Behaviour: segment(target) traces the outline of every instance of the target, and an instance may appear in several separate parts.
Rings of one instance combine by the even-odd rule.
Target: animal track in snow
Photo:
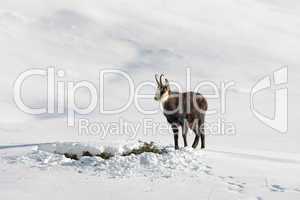
[[[273,184],[270,186],[270,190],[274,192],[285,192],[287,188],[284,187],[278,184]]]
[[[223,177],[225,176],[219,176],[220,179],[226,184],[228,189],[232,191],[239,192],[243,192],[245,188],[246,183],[238,180],[234,177],[233,176],[229,176]]]

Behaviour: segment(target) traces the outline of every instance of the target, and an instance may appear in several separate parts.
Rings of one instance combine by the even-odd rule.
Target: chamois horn
[[[158,80],[158,74],[155,74],[155,79],[158,85],[161,85],[159,81]]]
[[[164,77],[164,75],[162,73],[160,76],[160,84],[163,85],[162,81],[162,77]]]

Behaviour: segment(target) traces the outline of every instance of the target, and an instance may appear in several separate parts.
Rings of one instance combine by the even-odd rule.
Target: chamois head
[[[167,79],[163,79],[165,80],[163,84],[163,81],[162,80],[164,75],[162,73],[160,76],[158,81],[158,74],[156,74],[155,77],[155,79],[157,83],[157,88],[156,93],[154,98],[156,101],[165,102],[168,98],[170,94],[170,88],[169,83]]]

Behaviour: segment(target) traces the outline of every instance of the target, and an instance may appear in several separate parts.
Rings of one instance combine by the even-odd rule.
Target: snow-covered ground
[[[1,190],[1,199],[17,199],[21,197],[28,199],[37,199],[41,198],[58,199],[65,197],[76,199],[81,199],[86,195],[90,198],[116,199],[120,198],[131,199],[141,198],[146,199],[160,198],[161,197],[177,199],[191,197],[196,197],[200,199],[281,199],[285,198],[298,199],[300,195],[300,155],[283,153],[276,155],[272,152],[255,151],[249,152],[240,150],[222,151],[212,149],[200,150],[194,150],[190,148],[184,148],[177,152],[171,146],[167,146],[165,154],[145,153],[138,155],[120,156],[125,152],[137,147],[139,143],[106,145],[83,143],[68,143],[41,144],[33,147],[19,147],[9,148],[1,152]],[[84,150],[96,154],[105,151],[116,155],[108,160],[97,157],[81,157],[78,161],[67,158],[61,154],[68,153],[80,155]]]
[[[209,0],[197,1],[163,0],[141,1],[110,0],[72,1],[64,0],[42,1],[28,0],[23,2],[15,0],[0,0],[0,73],[0,199],[84,199],[89,198],[112,199],[152,199],[156,198],[175,199],[189,198],[206,199],[300,199],[300,158],[299,109],[300,93],[298,88],[300,76],[300,5],[298,0],[281,1],[277,0]],[[104,69],[120,69],[130,75],[136,85],[146,80],[154,82],[154,73],[165,73],[167,78],[185,86],[187,66],[191,71],[191,88],[195,87],[200,81],[209,80],[219,85],[221,81],[234,81],[236,85],[226,92],[226,111],[221,118],[235,125],[234,135],[216,135],[212,133],[207,135],[207,150],[184,148],[177,151],[172,150],[173,135],[153,129],[147,132],[141,127],[124,132],[120,130],[113,134],[103,131],[99,134],[79,134],[78,120],[75,127],[67,127],[67,112],[56,114],[28,115],[19,110],[14,102],[13,85],[19,74],[26,70],[34,68],[46,69],[50,66],[65,72],[65,76],[57,79],[62,82],[88,80],[99,89],[99,72]],[[284,66],[288,66],[288,131],[282,134],[263,123],[254,116],[249,105],[250,91],[256,82]],[[108,125],[112,123],[119,124],[121,119],[137,125],[148,119],[155,123],[168,125],[157,104],[152,98],[139,102],[144,109],[157,109],[156,114],[141,114],[133,104],[126,110],[116,115],[100,114],[98,108],[91,114],[76,117]],[[32,77],[24,83],[22,91],[23,100],[28,105],[37,108],[47,105],[46,79],[42,77]],[[128,82],[112,76],[105,80],[104,102],[107,109],[118,107],[128,100]],[[159,155],[149,153],[124,157],[119,155],[124,151],[134,148],[138,140],[156,142],[169,151],[165,154]],[[267,116],[274,116],[274,87],[256,95],[255,102],[256,108]],[[69,159],[57,153],[67,151],[73,153],[80,153],[83,149],[95,152],[109,151],[117,155],[108,161],[97,157],[81,157],[78,161]],[[77,105],[84,107],[89,101],[87,90],[77,90]],[[220,99],[208,99],[209,107],[221,112]],[[153,95],[156,88],[146,86],[141,92]],[[207,116],[207,122],[217,122],[218,115]],[[209,89],[203,87],[201,91],[205,96],[211,94]],[[193,134],[189,133],[189,145]]]

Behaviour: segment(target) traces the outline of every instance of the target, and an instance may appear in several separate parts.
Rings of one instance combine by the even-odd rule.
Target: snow
[[[170,177],[181,172],[188,173],[188,176],[198,176],[200,172],[210,167],[204,165],[201,156],[201,151],[194,151],[190,148],[183,149],[179,152],[175,151],[173,147],[167,147],[168,153],[163,154],[147,153],[148,152],[138,155],[121,156],[122,154],[140,146],[140,143],[132,144],[130,148],[128,145],[124,146],[102,146],[98,144],[98,147],[94,146],[97,144],[61,143],[56,143],[54,144],[38,145],[38,149],[22,157],[9,158],[10,161],[16,160],[16,162],[21,162],[29,164],[31,166],[36,166],[41,168],[58,165],[65,166],[73,166],[78,172],[87,171],[87,172],[95,175],[113,177],[150,177],[154,176],[161,177]],[[92,157],[82,156],[82,153],[87,151],[94,155],[100,154],[103,152],[114,154],[115,156],[107,160],[101,158],[96,156]],[[79,161],[68,159],[63,155],[67,153],[70,154],[76,154],[80,159]]]
[[[14,173],[17,169],[22,178],[18,180],[13,189],[20,192],[16,193],[9,193],[5,187],[0,189],[1,197],[14,199],[21,195],[25,195],[26,191],[23,184],[27,183],[26,189],[32,190],[40,182],[34,182],[39,176],[38,181],[42,181],[43,185],[38,187],[44,191],[43,196],[53,195],[49,184],[55,186],[56,190],[55,195],[65,191],[65,196],[70,196],[75,199],[83,198],[71,189],[72,186],[79,189],[78,193],[92,191],[93,195],[115,198],[122,196],[129,196],[136,194],[135,199],[141,195],[146,199],[161,194],[177,197],[181,194],[189,196],[198,195],[204,199],[278,199],[286,197],[297,199],[300,194],[300,183],[298,178],[300,174],[300,160],[298,155],[290,154],[281,155],[274,159],[274,155],[263,152],[245,152],[239,153],[218,151],[209,149],[203,150],[197,150],[187,147],[176,151],[170,146],[160,147],[166,148],[167,152],[163,154],[147,153],[136,155],[122,156],[121,154],[140,145],[140,143],[133,143],[125,148],[120,144],[104,148],[102,144],[72,143],[64,143],[42,144],[29,148],[21,148],[26,151],[16,155],[15,148],[8,149],[5,153],[1,152],[1,162],[3,166],[1,173],[2,181],[7,186],[12,184],[9,180],[17,178]],[[78,161],[67,158],[61,153],[78,153],[89,150],[98,153],[104,150],[114,149],[115,156],[107,160],[97,157],[82,156]],[[28,193],[33,200],[39,198],[39,192]],[[76,182],[71,183],[68,178]],[[187,191],[181,190],[188,187]],[[128,186],[123,188],[124,184]],[[130,191],[126,190],[130,187]]]
[[[174,0],[133,1],[115,0],[68,1],[64,0],[42,1],[27,0],[23,2],[12,0],[1,0],[0,15],[0,51],[1,55],[0,104],[0,199],[10,200],[19,199],[90,199],[181,199],[186,198],[209,199],[296,199],[300,199],[300,156],[299,113],[300,43],[300,9],[298,0],[281,1],[277,0],[223,0],[186,1]],[[121,69],[133,77],[135,85],[145,80],[154,81],[154,73],[165,73],[169,81],[176,81],[186,88],[185,77],[186,67],[191,68],[191,87],[206,79],[215,83],[232,80],[236,83],[227,94],[225,120],[235,124],[236,131],[234,135],[207,135],[207,150],[182,148],[178,151],[173,150],[173,137],[171,133],[163,133],[155,129],[146,133],[142,127],[124,132],[93,134],[80,134],[77,127],[67,127],[67,113],[58,114],[28,115],[18,109],[13,99],[13,84],[20,73],[31,68],[45,69],[53,65],[56,70],[64,70],[65,76],[60,81],[74,81],[87,80],[99,87],[99,71],[105,69]],[[288,133],[281,134],[256,119],[250,109],[249,100],[250,90],[257,81],[284,65],[288,65]],[[97,108],[92,114],[76,117],[76,123],[80,117],[91,121],[105,124],[118,123],[121,118],[139,125],[145,117],[163,125],[168,125],[156,102],[152,98],[139,103],[146,109],[157,109],[156,114],[146,115],[141,113],[132,105],[125,111],[116,115],[106,115],[99,113]],[[25,103],[34,107],[47,106],[47,85],[44,77],[33,77],[24,83],[23,96]],[[118,107],[128,100],[128,84],[125,80],[110,76],[104,82],[108,88],[103,95],[107,109]],[[161,155],[150,153],[126,156],[121,154],[139,146],[138,140],[153,142],[169,152]],[[270,117],[274,113],[273,86],[269,91],[261,92],[255,100],[258,109]],[[115,156],[105,161],[99,157],[81,156],[84,150],[95,154],[107,151]],[[89,101],[87,92],[78,90],[76,94],[78,106],[84,107]],[[220,101],[208,98],[209,108],[214,108],[220,113]],[[75,161],[65,157],[64,153],[76,154],[80,159]],[[148,87],[141,91],[153,95],[156,88]],[[215,122],[218,116],[207,116],[207,122]],[[188,143],[192,144],[193,134],[188,133]],[[211,91],[203,88],[203,95],[209,95]]]

